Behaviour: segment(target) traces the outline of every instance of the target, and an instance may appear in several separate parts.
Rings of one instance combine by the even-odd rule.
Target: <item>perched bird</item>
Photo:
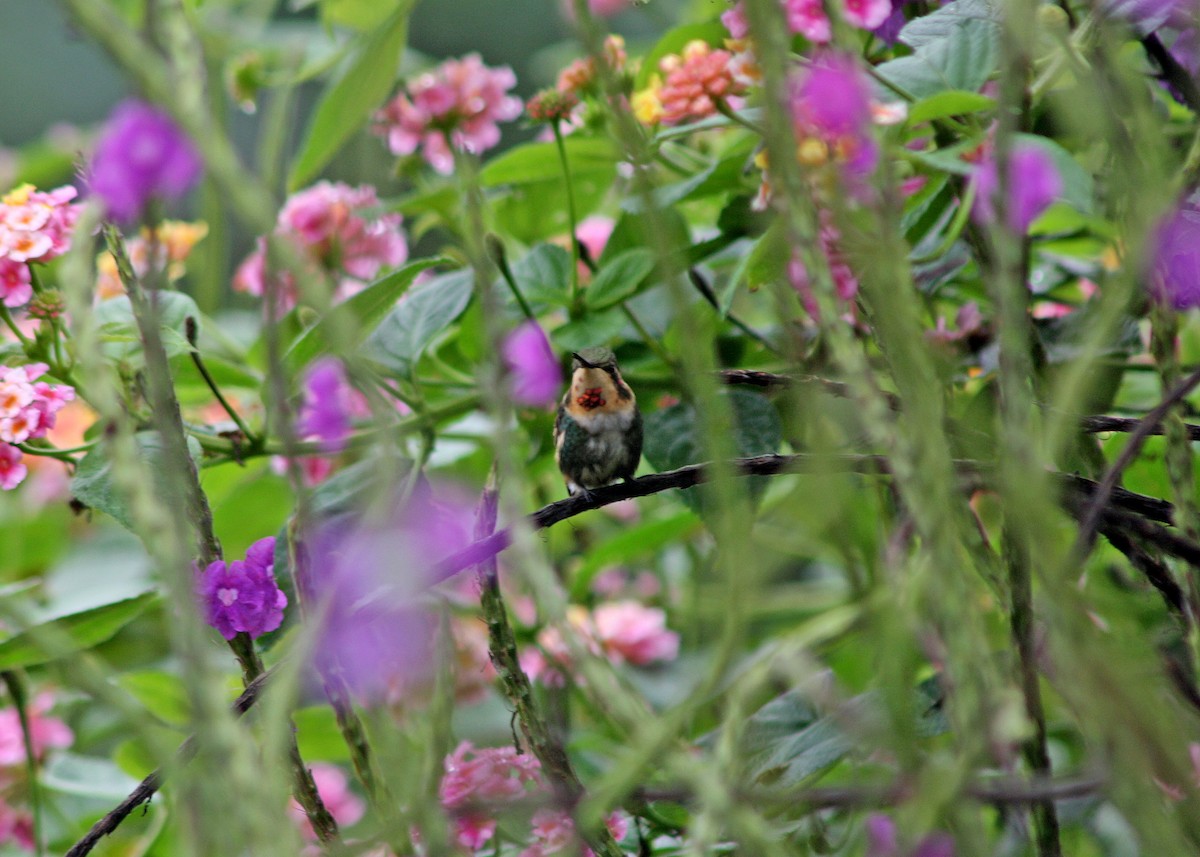
[[[643,426],[635,395],[621,377],[614,354],[609,348],[594,347],[573,354],[573,368],[570,386],[564,395],[558,409],[554,427],[556,461],[564,476],[569,495],[581,492],[587,495],[590,489],[608,484],[614,480],[631,478],[639,463],[643,441]]]

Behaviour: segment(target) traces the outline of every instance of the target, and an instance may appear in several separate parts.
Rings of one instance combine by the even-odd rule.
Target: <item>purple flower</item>
[[[1063,188],[1062,179],[1051,155],[1035,144],[1016,142],[1009,156],[1007,214],[1010,227],[1019,234],[1025,234],[1031,224],[1059,195]],[[980,224],[993,224],[997,221],[994,204],[999,182],[997,166],[994,157],[990,157],[976,169],[974,177],[976,193],[972,215]]]
[[[837,161],[847,178],[859,179],[871,174],[878,160],[879,149],[872,136],[871,93],[869,83],[852,57],[828,52],[799,72],[790,82],[789,100],[800,159],[810,166],[817,166],[828,160]]]
[[[503,358],[512,378],[512,395],[516,402],[537,407],[546,407],[554,403],[558,396],[562,383],[561,368],[551,349],[545,334],[535,321],[527,321],[514,330],[506,339],[502,348]]]
[[[366,702],[394,699],[412,690],[432,674],[436,620],[431,611],[427,592],[434,582],[435,563],[469,544],[469,505],[436,502],[428,485],[420,485],[406,503],[393,510],[384,520],[362,521],[348,515],[325,524],[313,541],[308,570],[318,623],[316,627],[315,664],[320,672],[337,671],[358,697]]]
[[[1200,306],[1200,210],[1191,199],[1180,205],[1159,224],[1150,240],[1151,275],[1150,280],[1152,293],[1158,300],[1169,303],[1178,311]]]
[[[871,813],[865,820],[867,842],[866,857],[895,857],[898,853],[896,823],[888,816],[880,813]]]
[[[197,587],[205,609],[206,621],[228,641],[243,631],[253,639],[278,628],[282,621],[284,608],[288,603],[286,595],[279,590],[273,574],[275,538],[267,537],[251,545],[244,561],[235,561],[228,564],[223,561],[212,562],[203,573]]]
[[[327,452],[338,452],[343,448],[351,427],[352,389],[348,384],[342,364],[336,358],[326,357],[314,363],[305,374],[304,385],[304,399],[297,422],[297,430],[302,436],[320,441],[323,450]]]
[[[90,181],[91,190],[104,201],[110,216],[120,221],[131,221],[139,216],[150,198],[156,196],[172,199],[182,196],[198,179],[203,165],[190,141],[167,114],[155,106],[136,100],[129,100],[119,104],[110,117],[93,156]]]

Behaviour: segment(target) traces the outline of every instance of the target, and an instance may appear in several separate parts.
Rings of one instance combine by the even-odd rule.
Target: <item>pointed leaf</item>
[[[0,670],[10,670],[42,664],[107,641],[160,598],[156,593],[148,592],[135,597],[56,618],[39,624],[9,637],[0,644]]]
[[[654,257],[650,250],[643,248],[635,248],[624,252],[605,264],[598,272],[586,290],[586,303],[591,310],[602,310],[616,305],[638,293],[642,282],[650,275],[654,268]]]
[[[473,273],[469,270],[459,270],[435,278],[410,292],[391,312],[368,338],[365,347],[368,355],[399,375],[410,375],[425,348],[463,313],[470,301],[473,291]]]
[[[387,20],[363,36],[362,48],[342,76],[329,84],[314,112],[301,150],[292,166],[288,182],[289,190],[294,191],[311,181],[382,103],[393,87],[402,54],[406,43],[408,19],[415,0],[402,0]]]

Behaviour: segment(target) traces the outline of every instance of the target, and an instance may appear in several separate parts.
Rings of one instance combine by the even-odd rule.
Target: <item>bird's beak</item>
[[[577,353],[572,352],[572,358],[586,368],[592,369],[596,368],[595,366],[584,359]]]

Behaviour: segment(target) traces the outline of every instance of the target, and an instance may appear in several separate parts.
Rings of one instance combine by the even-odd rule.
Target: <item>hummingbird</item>
[[[565,479],[569,496],[581,491],[586,497],[591,489],[608,484],[617,479],[630,479],[639,464],[643,442],[643,424],[634,393],[622,379],[613,350],[594,346],[572,354],[573,361],[571,382],[560,403],[554,426],[556,461]]]

